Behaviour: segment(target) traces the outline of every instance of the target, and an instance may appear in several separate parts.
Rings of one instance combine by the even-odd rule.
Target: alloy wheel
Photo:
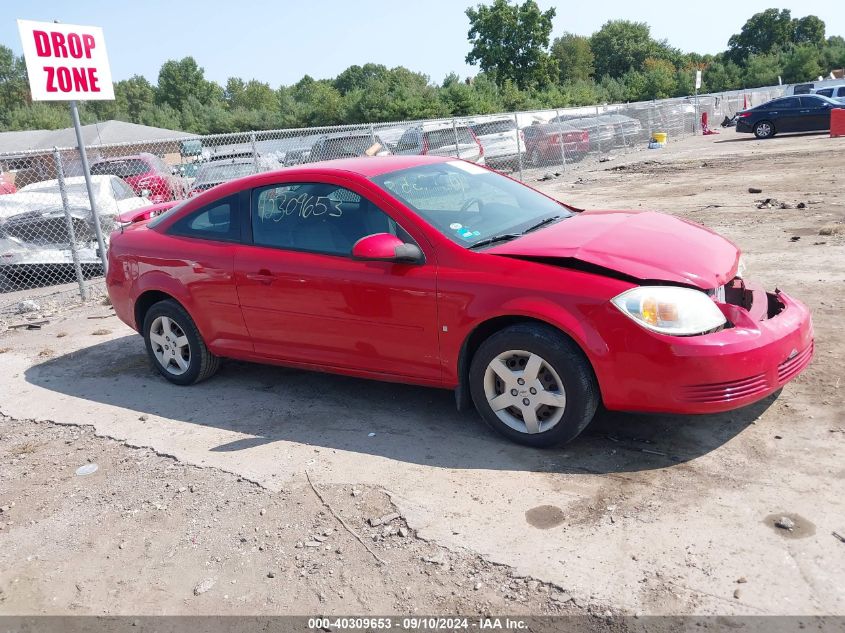
[[[538,354],[520,350],[509,350],[494,357],[486,369],[484,379],[484,391],[489,405],[494,413],[504,424],[521,433],[534,434],[548,431],[559,423],[563,416],[566,404],[566,396],[561,378],[551,365]]]
[[[188,339],[184,331],[176,321],[166,316],[158,316],[151,324],[149,336],[153,353],[158,363],[169,373],[175,376],[183,375],[189,369],[191,358],[191,351]]]

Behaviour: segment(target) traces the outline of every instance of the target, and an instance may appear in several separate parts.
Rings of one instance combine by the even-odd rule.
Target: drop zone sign
[[[17,20],[33,101],[110,100],[114,100],[114,92],[103,32],[100,27]]]

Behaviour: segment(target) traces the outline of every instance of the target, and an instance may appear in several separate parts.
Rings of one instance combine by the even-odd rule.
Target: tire
[[[198,383],[212,376],[219,369],[220,359],[209,351],[194,322],[184,308],[174,300],[164,300],[153,305],[147,312],[144,319],[143,332],[148,355],[153,365],[166,379],[175,384],[184,386]]]
[[[769,121],[760,121],[756,123],[753,129],[754,135],[759,139],[764,139],[773,137],[776,133],[774,125]]]
[[[592,420],[600,401],[598,386],[592,368],[580,349],[573,341],[552,327],[536,324],[518,324],[497,332],[482,343],[472,359],[469,374],[470,393],[477,410],[488,425],[514,442],[538,448],[550,447],[568,442],[577,437]],[[546,401],[530,403],[533,396]]]
[[[534,148],[531,153],[531,163],[534,167],[538,167],[542,165],[542,159],[538,149]]]

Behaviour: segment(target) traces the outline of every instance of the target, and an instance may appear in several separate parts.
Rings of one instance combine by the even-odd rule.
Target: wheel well
[[[139,332],[142,330],[145,317],[149,309],[155,304],[161,301],[166,300],[176,301],[172,296],[164,292],[150,290],[141,294],[136,301],[134,312],[136,326]]]
[[[459,383],[455,392],[458,409],[462,411],[469,409],[472,405],[468,385],[469,369],[473,356],[484,341],[494,334],[506,328],[517,324],[528,323],[559,329],[547,322],[535,318],[513,315],[515,316],[502,316],[493,318],[478,325],[465,340],[458,358],[458,375]],[[566,333],[561,331],[564,335],[568,337]]]

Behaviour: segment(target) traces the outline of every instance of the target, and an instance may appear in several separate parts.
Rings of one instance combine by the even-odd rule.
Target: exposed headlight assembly
[[[667,286],[642,286],[626,291],[612,299],[612,303],[621,311],[641,325],[653,331],[669,335],[686,336],[707,333],[726,324],[726,319],[711,297],[700,291],[687,288]]]

